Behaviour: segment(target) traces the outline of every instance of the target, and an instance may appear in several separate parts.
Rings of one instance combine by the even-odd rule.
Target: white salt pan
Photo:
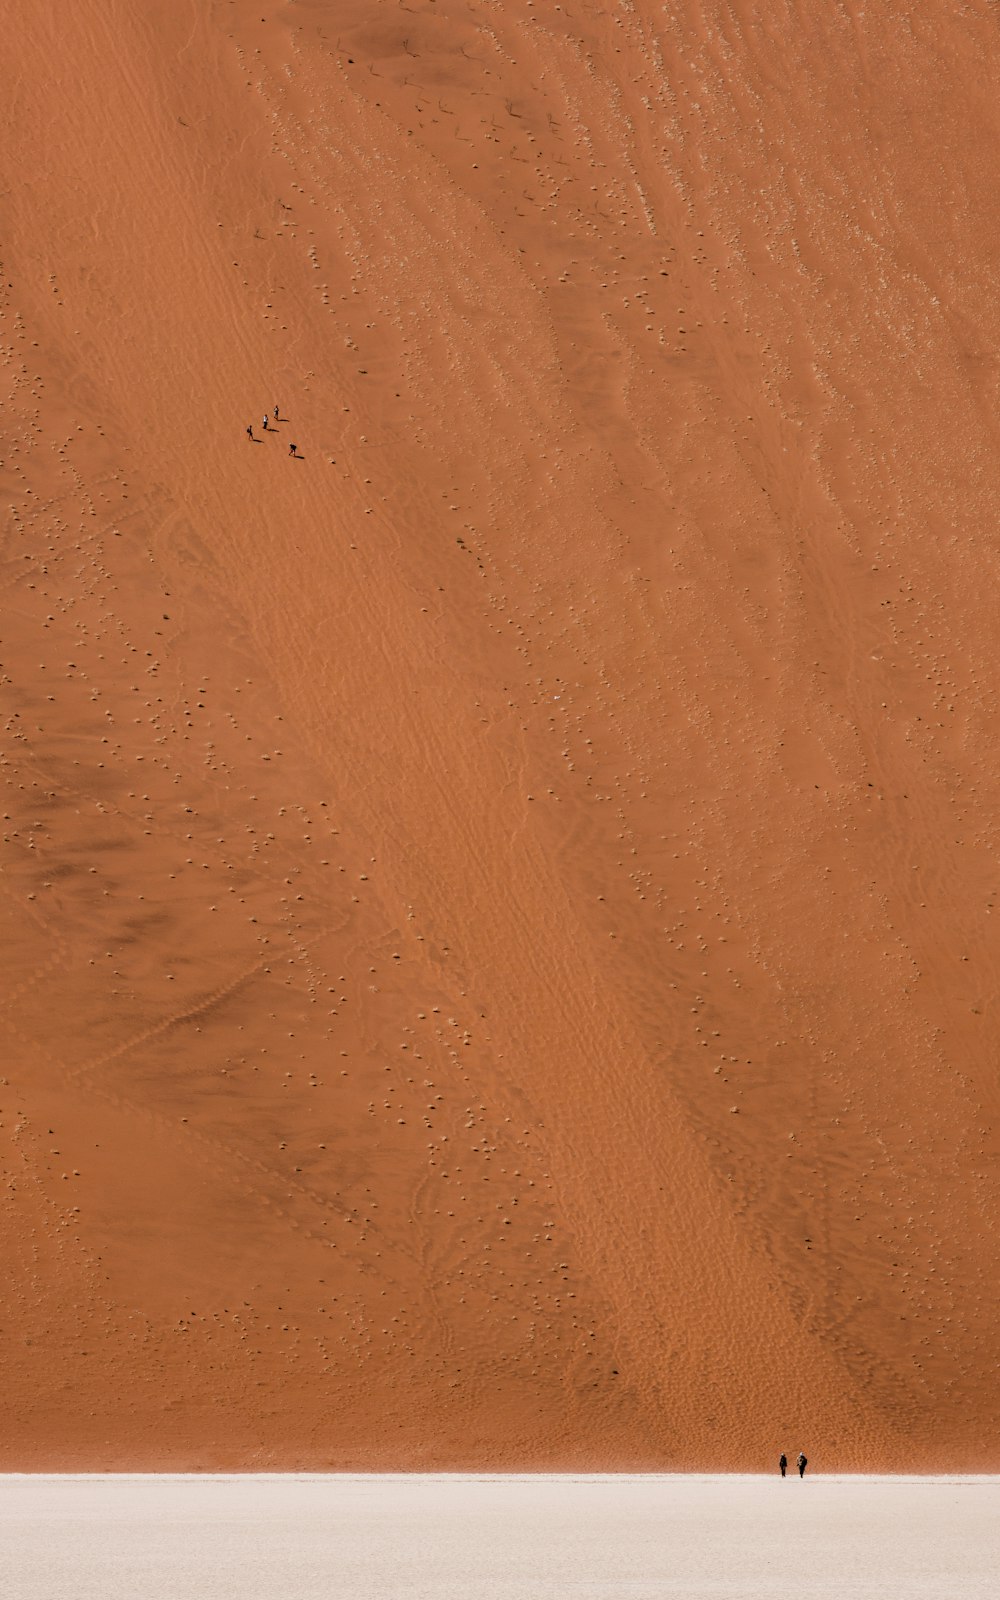
[[[1000,1478],[794,1477],[775,1477],[728,1476],[14,1476],[0,1477],[0,1528],[5,1592],[22,1600],[535,1600],[701,1600],[769,1600],[782,1592],[801,1600],[993,1600],[1000,1572]]]

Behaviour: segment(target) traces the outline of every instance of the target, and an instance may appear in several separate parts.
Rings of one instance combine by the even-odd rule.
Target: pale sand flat
[[[672,1596],[762,1600],[783,1592],[802,1600],[949,1600],[993,1596],[1000,1563],[1000,1478],[812,1477],[783,1480],[776,1476],[243,1476],[11,1476],[0,1478],[0,1524],[7,1593],[26,1600],[399,1600],[652,1600]]]

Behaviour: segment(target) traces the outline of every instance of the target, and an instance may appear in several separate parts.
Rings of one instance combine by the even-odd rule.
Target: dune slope
[[[840,1469],[998,1468],[994,1292],[997,1275],[997,571],[996,16],[985,0],[883,14],[848,5],[778,6],[468,0],[188,0],[177,7],[80,0],[8,19],[0,65],[6,154],[0,314],[3,800],[0,1364],[8,1397],[0,1460],[6,1468],[754,1468],[784,1447]]]

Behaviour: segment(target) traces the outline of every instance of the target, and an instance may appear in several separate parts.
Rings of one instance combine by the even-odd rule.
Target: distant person
[[[804,1477],[807,1464],[807,1458],[804,1453],[800,1452],[797,1458],[797,1463],[800,1479]]]
[[[292,456],[296,456],[297,452],[297,445],[294,443],[290,443],[289,450],[289,454]]]
[[[267,413],[262,418],[262,424],[263,430],[267,431],[269,426]]]
[[[783,1452],[779,1458],[779,1467],[782,1478],[785,1478],[787,1467],[787,1457]]]
[[[253,441],[254,437],[251,425],[247,427],[246,432],[249,440]]]
[[[280,420],[279,415],[279,406],[275,404],[273,413],[275,421]]]

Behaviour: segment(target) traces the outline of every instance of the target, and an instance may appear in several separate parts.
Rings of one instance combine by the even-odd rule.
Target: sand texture
[[[0,3],[4,169],[0,277],[2,863],[0,1097],[2,1463],[9,1469],[753,1469],[801,1447],[831,1472],[1000,1469],[997,1367],[998,927],[997,158],[996,6],[974,0],[925,7],[497,0],[79,0]]]
[[[801,1483],[741,1476],[612,1478],[246,1477],[0,1478],[0,1520],[6,1579],[19,1600],[288,1600],[518,1600],[666,1600],[771,1600],[791,1593],[801,1600],[994,1600],[1000,1555],[1000,1487],[996,1479],[817,1478]]]

